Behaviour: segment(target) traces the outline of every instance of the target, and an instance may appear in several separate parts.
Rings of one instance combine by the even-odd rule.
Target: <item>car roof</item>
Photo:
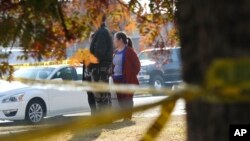
[[[156,51],[163,50],[168,50],[175,49],[179,49],[181,47],[165,47],[163,48],[156,48],[146,49],[142,51],[141,52],[141,53],[144,52]]]

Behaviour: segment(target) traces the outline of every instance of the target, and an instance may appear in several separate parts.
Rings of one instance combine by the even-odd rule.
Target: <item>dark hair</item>
[[[133,46],[131,38],[130,38],[123,32],[118,32],[115,34],[115,38],[119,39],[117,40],[122,40],[124,44],[128,45],[127,46],[132,48]]]
[[[127,37],[127,42],[128,40],[127,46],[133,48],[133,44],[131,38],[129,37]]]

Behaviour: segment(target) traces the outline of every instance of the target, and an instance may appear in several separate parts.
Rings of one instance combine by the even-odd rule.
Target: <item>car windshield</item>
[[[143,52],[139,55],[139,59],[142,60],[153,60],[151,56],[151,52],[147,51],[148,52]]]
[[[36,80],[43,80],[48,78],[51,74],[55,68],[47,67],[43,67],[41,68],[21,68],[15,71],[14,73],[14,77],[17,78],[22,78]]]

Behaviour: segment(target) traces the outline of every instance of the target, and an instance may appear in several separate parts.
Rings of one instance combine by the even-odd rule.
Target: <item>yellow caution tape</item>
[[[250,83],[250,58],[242,58],[240,59],[227,59],[215,61],[211,66],[206,76],[206,88],[211,89],[217,89],[223,87],[231,87],[239,89],[241,88],[248,87]]]
[[[26,67],[31,67],[44,66],[59,65],[66,65],[71,64],[69,62],[71,61],[67,60],[63,60],[61,61],[53,61],[41,62],[31,63],[17,64],[11,65],[14,66],[15,68]]]
[[[177,97],[170,99],[170,100],[162,105],[161,113],[160,115],[150,128],[148,130],[144,136],[141,140],[142,141],[154,141],[156,138],[160,133],[164,127],[164,126],[169,119],[173,110],[175,106],[176,101],[178,98]]]
[[[244,100],[248,101],[250,94],[250,58],[241,58],[237,59],[228,59],[218,60],[213,63],[207,73],[206,78],[205,87],[207,92],[210,93],[210,98],[213,97],[214,101],[219,100],[235,102],[240,101],[244,101]]]
[[[173,91],[171,89],[167,88],[162,88],[160,89],[152,87],[146,86],[131,85],[125,84],[127,85],[118,84],[110,85],[106,83],[100,82],[96,82],[96,83],[84,81],[84,82],[71,81],[43,80],[34,80],[17,78],[14,80],[27,84],[27,85],[39,87],[44,89],[51,88],[55,88],[61,90],[87,91],[100,92],[109,92],[111,91],[125,93],[134,93],[136,92],[142,94],[149,94],[147,93],[153,94],[151,93],[157,94],[161,94],[172,95],[173,93]],[[128,88],[129,86],[129,90]]]

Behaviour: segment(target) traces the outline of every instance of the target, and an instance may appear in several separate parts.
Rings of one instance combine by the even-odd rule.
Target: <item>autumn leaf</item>
[[[78,50],[69,60],[69,64],[74,65],[72,66],[77,66],[81,64],[82,63],[87,66],[89,66],[91,64],[96,64],[98,63],[98,59],[91,53],[89,49],[78,49]]]
[[[93,19],[93,24],[96,29],[101,25],[103,16],[105,14],[101,14],[99,15],[98,15],[96,19]]]
[[[167,45],[172,46],[178,46],[180,41],[179,40],[178,31],[176,27],[175,27],[171,29],[170,29],[167,34],[167,38],[168,36],[167,41]]]
[[[137,26],[135,22],[136,21],[132,21],[125,27],[125,31],[129,33],[131,33],[135,30]]]

